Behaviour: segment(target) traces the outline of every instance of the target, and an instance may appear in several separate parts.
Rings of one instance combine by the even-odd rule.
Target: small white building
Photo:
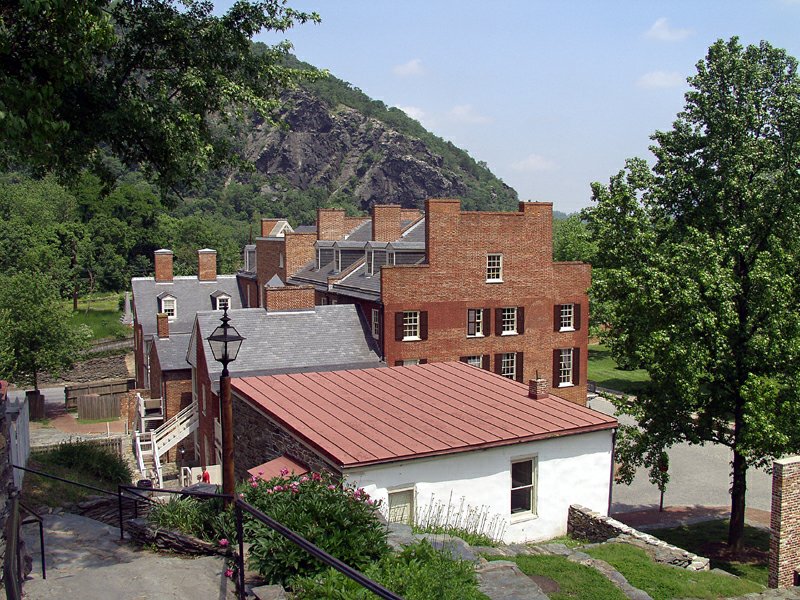
[[[284,459],[293,470],[299,462],[312,470],[326,469],[341,474],[381,502],[390,521],[416,521],[451,519],[493,521],[493,530],[507,542],[539,541],[566,533],[568,506],[576,503],[607,515],[612,472],[613,443],[616,419],[547,393],[546,381],[531,381],[528,386],[464,363],[451,362],[399,367],[233,379],[235,454],[237,468],[245,469],[271,459],[274,467]]]

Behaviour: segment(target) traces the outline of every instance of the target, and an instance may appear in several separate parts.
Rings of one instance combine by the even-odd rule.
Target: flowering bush
[[[254,477],[239,486],[238,491],[242,499],[345,563],[360,570],[384,556],[388,551],[385,528],[377,518],[378,503],[373,501],[365,491],[336,481],[327,474],[313,473],[308,475],[275,478],[267,481]],[[251,518],[246,518],[244,525],[245,540],[252,543],[250,550],[250,565],[271,583],[283,583],[296,576],[308,576],[324,571],[325,565],[264,524]]]

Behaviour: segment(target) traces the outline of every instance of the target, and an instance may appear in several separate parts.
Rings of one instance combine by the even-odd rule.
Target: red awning
[[[281,476],[281,470],[286,469],[290,474],[301,475],[310,472],[307,466],[285,455],[281,455],[256,467],[249,469],[248,473],[252,476],[267,480]]]

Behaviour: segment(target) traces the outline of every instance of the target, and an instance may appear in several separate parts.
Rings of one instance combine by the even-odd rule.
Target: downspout
[[[610,466],[609,487],[609,491],[607,515],[611,515],[611,508],[613,496],[614,477],[615,465],[615,449],[617,433],[618,429],[614,427],[612,435],[611,462]]]

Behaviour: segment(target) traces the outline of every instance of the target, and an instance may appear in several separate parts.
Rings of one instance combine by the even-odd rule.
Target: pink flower
[[[267,492],[267,494],[272,494],[274,493],[272,489],[268,489]]]
[[[316,473],[312,473],[312,477],[313,481],[321,481],[321,476],[320,474],[315,472]]]
[[[330,484],[326,488],[332,491],[336,489],[334,485]]]
[[[305,482],[309,481],[309,478],[307,476],[303,476],[300,478],[300,482],[304,483]]]
[[[264,472],[265,471],[261,470],[259,472],[258,470],[258,475],[260,476],[264,474]]]
[[[225,570],[225,576],[229,578],[232,578],[234,573],[233,569],[231,568],[229,568]]]
[[[238,496],[243,499],[244,497],[244,493],[239,493]]]
[[[279,485],[277,485],[272,489],[276,492],[279,492],[284,490],[283,486]]]
[[[374,501],[372,499],[368,498],[366,500],[366,504],[370,505],[374,504]]]
[[[229,544],[229,540],[226,538],[221,538],[219,541],[219,545],[222,547],[227,547]]]
[[[289,470],[286,468],[281,468],[280,473],[281,476],[284,477],[288,475],[289,474]]]
[[[258,483],[255,481],[254,481],[250,483],[250,484],[252,488],[256,488],[258,487]]]

